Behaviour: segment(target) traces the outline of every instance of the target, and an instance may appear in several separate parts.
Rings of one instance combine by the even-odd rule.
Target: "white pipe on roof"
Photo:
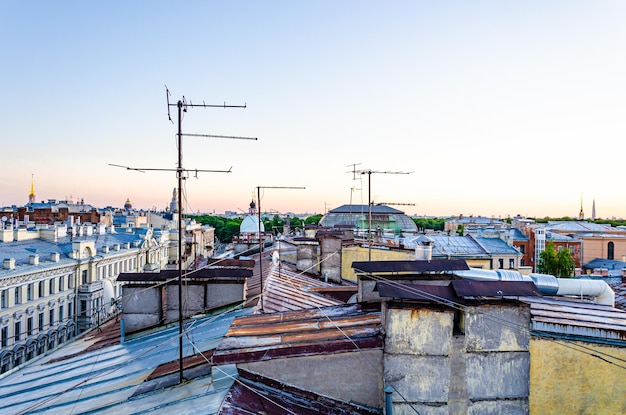
[[[561,278],[557,278],[558,284],[558,288],[557,295],[565,295],[594,296],[597,303],[614,307],[615,301],[615,294],[614,292],[605,281],[599,280],[579,279]]]

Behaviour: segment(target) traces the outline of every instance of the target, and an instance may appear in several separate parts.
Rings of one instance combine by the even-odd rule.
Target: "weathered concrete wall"
[[[301,242],[297,244],[297,251],[296,270],[316,274],[318,270],[318,246],[317,242],[308,243]]]
[[[239,283],[215,282],[208,284],[184,284],[182,288],[183,300],[183,317],[186,318],[198,314],[206,312],[208,310],[243,301],[245,293],[244,290],[245,285],[243,281]],[[166,322],[176,321],[179,317],[178,300],[178,285],[174,284],[169,284],[166,289],[167,306],[166,315]]]
[[[487,304],[483,305],[468,307],[464,314],[464,321],[466,362],[467,395],[471,403],[468,408],[476,413],[509,413],[503,409],[510,407],[510,400],[516,400],[514,407],[519,409],[515,413],[528,413],[528,407],[530,364],[529,344],[530,310],[528,305],[518,304]]]
[[[245,284],[241,283],[233,283],[231,284],[225,283],[219,284],[208,284],[206,287],[206,305],[208,309],[213,309],[232,304],[243,301],[245,298]]]
[[[397,404],[401,404],[398,408],[411,405],[425,405],[430,408],[438,408],[447,405],[451,376],[449,358],[455,313],[448,311],[434,310],[426,308],[415,309],[405,308],[389,308],[386,313],[386,330],[384,365],[384,374],[385,384],[394,387],[398,393],[393,393],[394,413]]]
[[[533,337],[530,344],[530,413],[539,415],[580,414],[626,414],[626,380],[623,366],[626,359],[626,348],[620,347],[573,341],[549,340]],[[612,356],[610,360],[619,364],[611,364],[600,359],[595,356]]]
[[[386,333],[384,363],[384,374],[385,384],[394,387],[398,393],[392,394],[395,414],[414,413],[413,407],[421,413],[451,414],[526,414],[530,411],[528,401],[530,376],[529,331],[530,314],[528,306],[516,304],[502,304],[498,303],[466,307],[463,318],[457,323],[459,332],[453,335],[455,327],[455,311],[425,308],[390,308],[386,310],[385,329]]]
[[[159,324],[161,320],[161,287],[156,287],[134,286],[126,285],[123,289],[122,308],[123,312],[122,317],[124,321],[124,330],[125,334],[135,332],[149,327],[153,327]]]
[[[321,237],[320,242],[321,259],[320,268],[320,278],[329,282],[340,284],[342,279],[341,268],[342,239],[335,237]]]
[[[363,350],[365,351],[332,354],[294,357],[238,364],[238,368],[244,369],[283,382],[287,384],[347,402],[351,402],[375,408],[383,407],[383,387],[381,375],[383,354],[382,350]]]

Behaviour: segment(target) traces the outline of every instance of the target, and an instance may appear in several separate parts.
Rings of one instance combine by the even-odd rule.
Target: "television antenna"
[[[394,171],[379,171],[368,169],[364,169],[362,170],[358,170],[355,172],[362,175],[367,174],[368,176],[368,261],[371,261],[371,252],[372,240],[371,236],[372,218],[372,205],[373,203],[371,197],[371,174],[389,174],[400,175],[398,174],[407,175],[414,172]]]
[[[185,174],[193,172],[197,178],[198,172],[210,172],[231,173],[232,167],[227,170],[187,169],[183,168],[182,161],[182,136],[213,138],[241,139],[244,140],[257,140],[257,138],[251,137],[243,137],[205,134],[183,134],[182,129],[182,114],[192,108],[246,108],[248,104],[240,105],[228,105],[225,103],[218,105],[206,104],[204,101],[200,104],[195,104],[183,97],[175,103],[170,102],[171,93],[165,85],[166,90],[167,112],[168,118],[173,124],[170,108],[177,107],[177,127],[178,163],[176,169],[156,168],[144,168],[125,166],[114,164],[109,165],[145,173],[147,171],[175,171],[178,182],[178,193],[177,197],[178,209],[178,290],[179,312],[179,383],[184,382],[183,369],[183,323],[182,278],[183,274],[182,265],[182,248],[183,240],[182,217],[182,182],[185,178]]]

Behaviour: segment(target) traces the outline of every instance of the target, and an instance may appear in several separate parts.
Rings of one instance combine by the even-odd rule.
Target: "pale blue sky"
[[[262,210],[320,213],[348,202],[368,203],[367,175],[354,182],[350,166],[377,171],[413,172],[405,175],[372,174],[372,201],[402,204],[395,207],[417,215],[576,216],[582,199],[585,212],[589,217],[594,198],[598,217],[626,217],[626,195],[621,188],[626,131],[626,3],[620,1],[385,1],[179,1],[0,1],[0,79],[1,85],[0,130],[3,146],[0,205],[25,204],[33,173],[38,200],[72,198],[99,206],[123,204],[127,197],[139,208],[165,208],[177,183],[174,173],[156,172],[139,173],[111,167],[109,163],[138,167],[176,168],[176,126],[167,119],[165,84],[170,88],[172,104],[183,96],[195,103],[247,105],[246,109],[190,109],[184,116],[183,133],[258,137],[258,141],[187,137],[183,138],[183,166],[189,169],[226,170],[232,166],[232,173],[201,173],[186,180],[186,210],[221,213],[227,210],[246,210],[257,187],[306,186],[305,190],[266,189],[262,197]]]

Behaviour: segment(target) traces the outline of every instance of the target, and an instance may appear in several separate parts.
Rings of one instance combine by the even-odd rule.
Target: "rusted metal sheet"
[[[534,283],[529,281],[490,281],[468,280],[457,280],[450,283],[458,296],[465,297],[492,297],[515,296],[541,296],[541,295]]]
[[[266,415],[282,415],[286,413],[305,415],[329,414],[338,415],[373,415],[381,413],[376,410],[353,405],[290,386],[244,370],[240,370],[237,383],[231,388],[220,409],[219,415],[265,414]]]
[[[539,336],[556,336],[607,344],[617,344],[621,346],[626,346],[626,312],[612,307],[581,301],[533,297],[528,297],[520,299],[530,305],[532,328],[532,334]]]
[[[400,299],[405,299],[427,301],[439,301],[443,299],[450,301],[457,302],[461,300],[455,293],[450,285],[444,285],[408,284],[404,284],[389,282],[377,282],[377,288],[381,297],[386,297]]]
[[[235,363],[314,354],[328,354],[359,349],[378,348],[382,347],[381,316],[379,310],[363,310],[357,305],[349,305],[280,313],[272,315],[251,315],[249,319],[243,318],[235,320],[213,356],[213,363],[218,364]]]
[[[299,310],[337,305],[343,304],[344,302],[334,297],[322,295],[319,290],[312,290],[312,288],[319,289],[330,289],[341,286],[323,281],[316,277],[312,276],[296,271],[293,266],[286,264],[281,264],[281,266],[272,266],[269,271],[264,283],[264,291],[261,305],[263,313],[270,313]]]
[[[356,261],[351,264],[357,273],[421,273],[434,272],[470,270],[465,260],[451,259],[434,259],[432,260],[407,260],[385,261]]]

